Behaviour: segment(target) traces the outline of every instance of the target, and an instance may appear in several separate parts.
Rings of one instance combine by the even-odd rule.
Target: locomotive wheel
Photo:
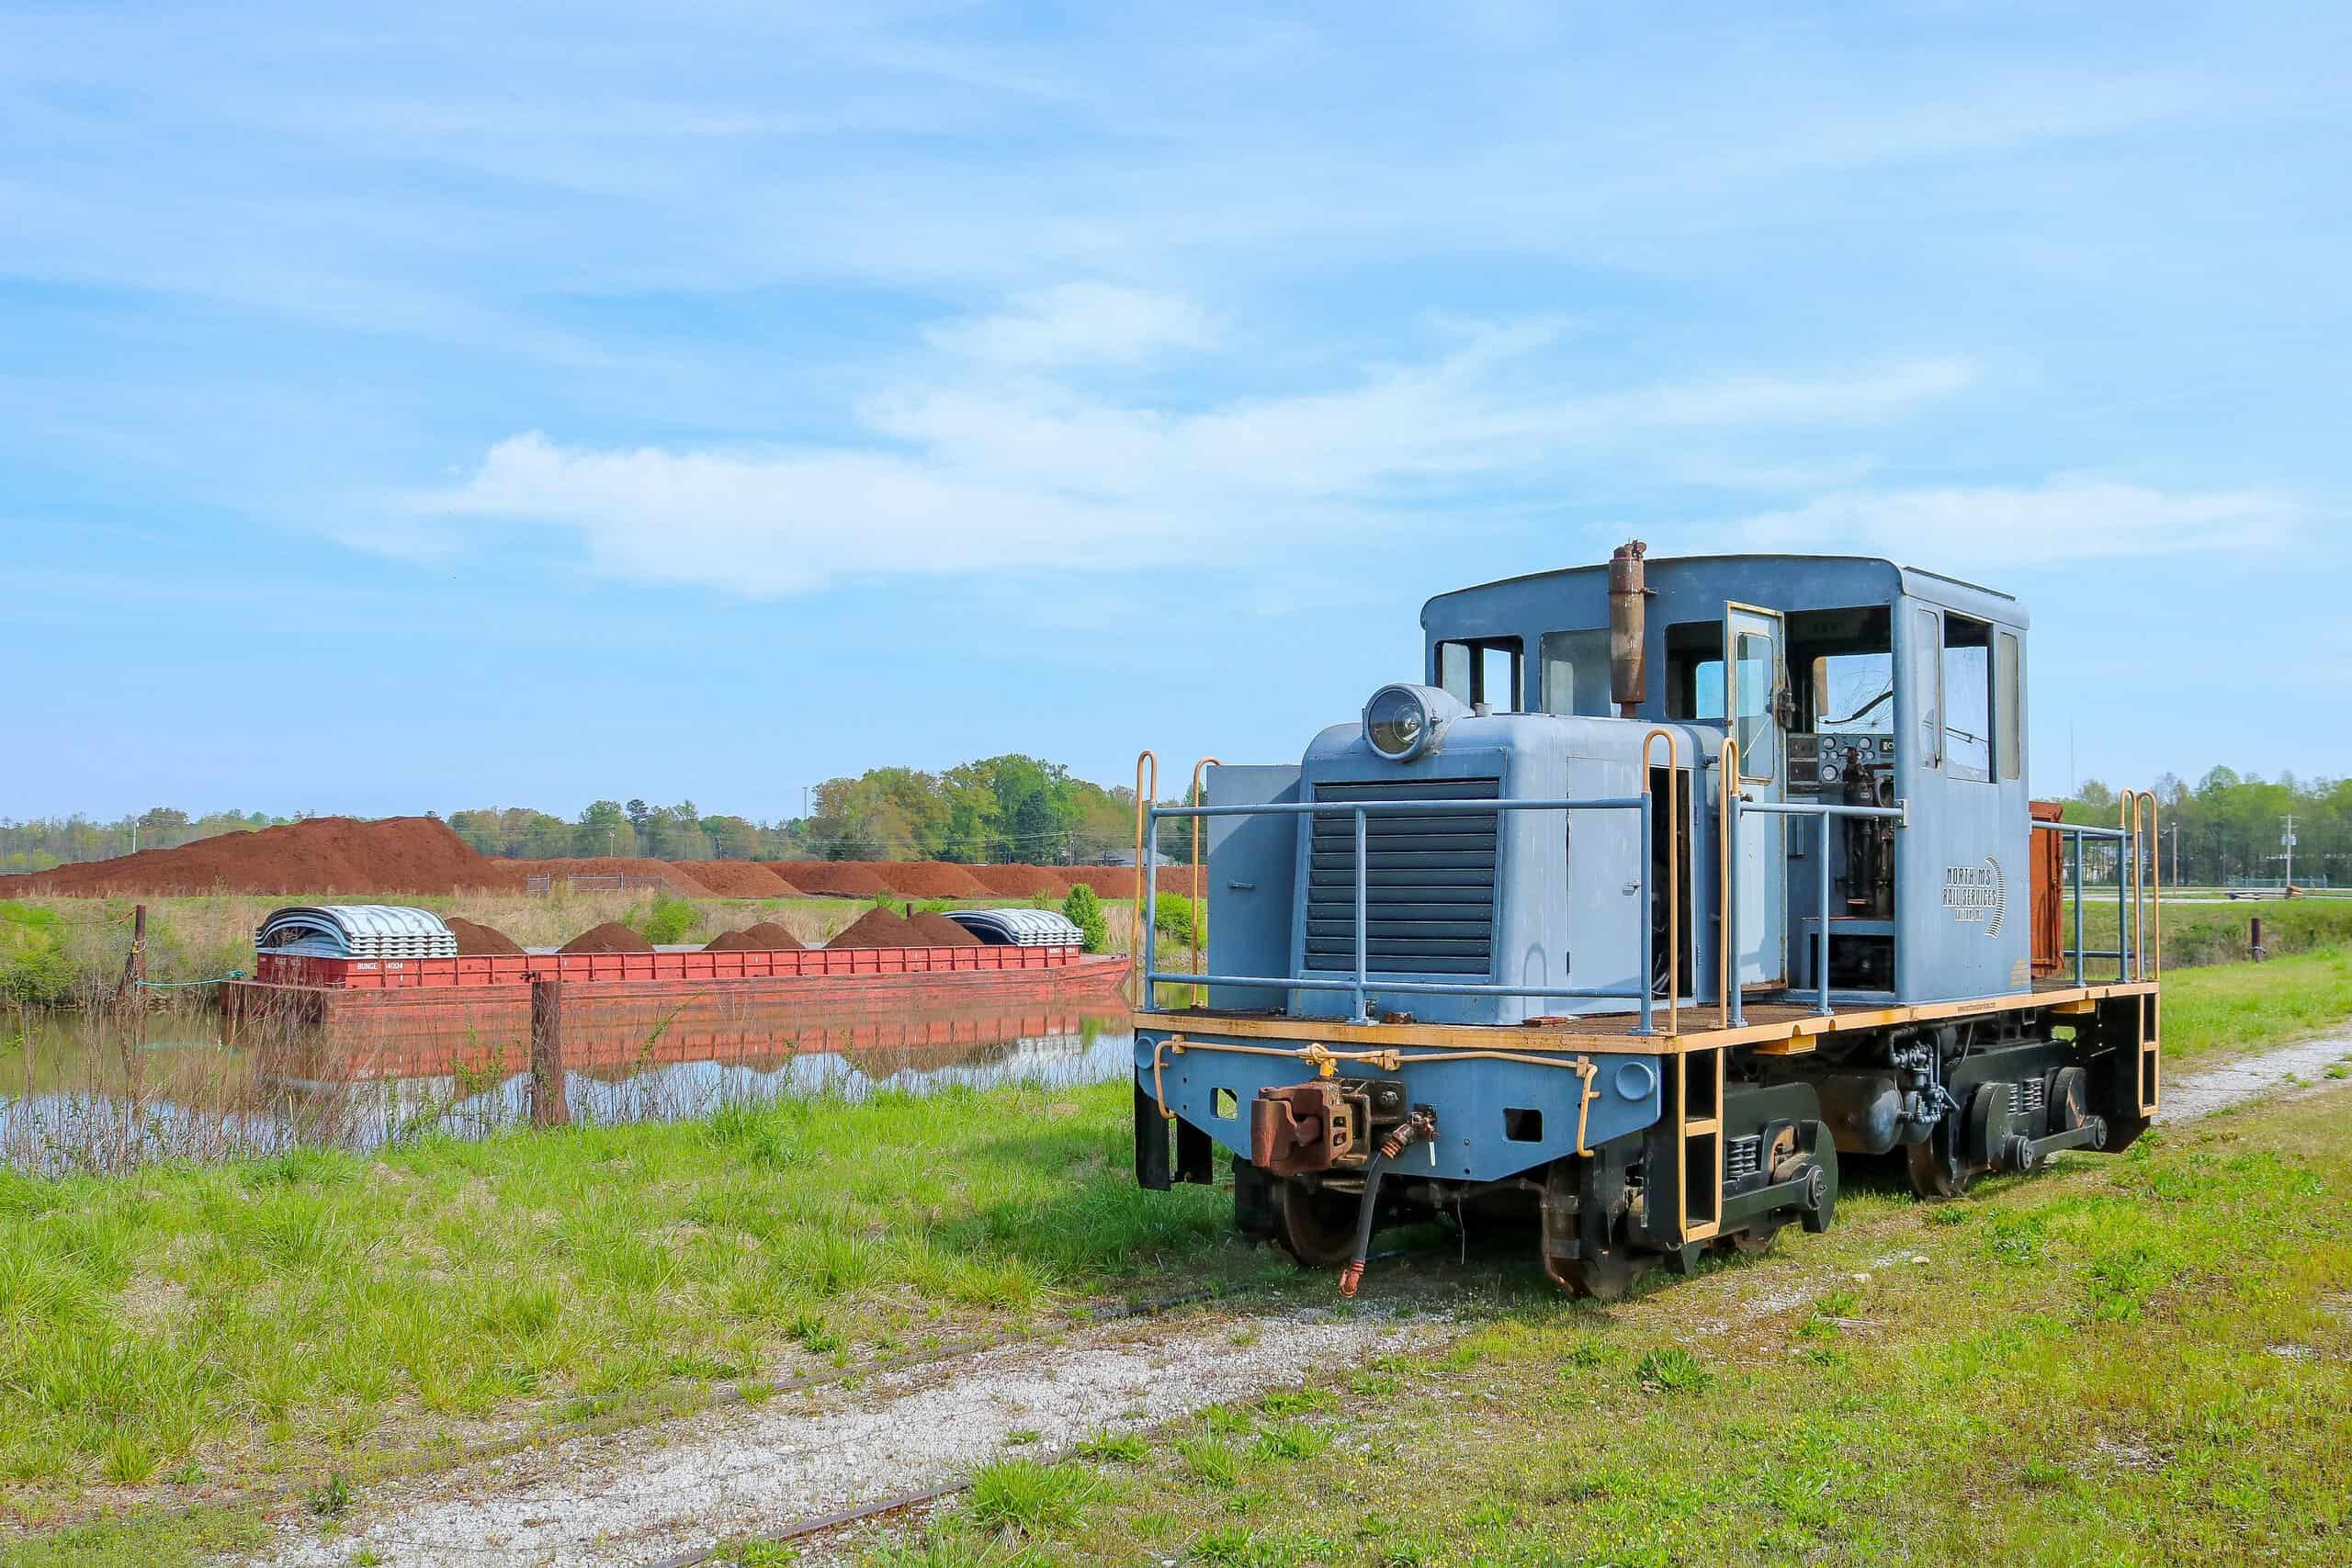
[[[1325,1191],[1291,1178],[1275,1182],[1273,1194],[1274,1240],[1303,1269],[1329,1269],[1349,1262],[1352,1256],[1358,1203],[1352,1195]]]
[[[1948,1122],[1921,1143],[1907,1147],[1909,1178],[1915,1195],[1924,1200],[1937,1201],[1955,1199],[1965,1193],[1973,1173],[1951,1152]]]
[[[1614,1249],[1609,1258],[1598,1259],[1584,1258],[1555,1260],[1550,1266],[1555,1271],[1555,1278],[1575,1296],[1604,1302],[1621,1301],[1630,1292],[1637,1272],[1631,1258]]]
[[[2084,1125],[2088,1117],[2088,1076],[2081,1066],[2070,1066],[2059,1068],[2051,1075],[2047,1088],[2047,1131],[2052,1134],[2072,1131]]]
[[[1730,1234],[1725,1238],[1727,1249],[1745,1258],[1762,1257],[1774,1249],[1782,1223],[1777,1219],[1767,1219]]]

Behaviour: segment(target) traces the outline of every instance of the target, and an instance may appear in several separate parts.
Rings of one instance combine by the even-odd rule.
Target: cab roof
[[[1645,559],[1645,579],[1653,590],[1699,591],[1707,579],[1719,578],[1738,589],[1723,596],[1770,607],[1793,609],[1822,608],[1915,597],[1986,619],[2023,627],[2026,615],[2016,596],[1951,576],[1871,556],[1793,553],[1725,553],[1679,557],[1651,556]],[[1580,599],[1598,593],[1605,604],[1607,562],[1520,575],[1453,591],[1427,600],[1421,616],[1423,626],[1487,597],[1518,601],[1556,591],[1565,598]]]

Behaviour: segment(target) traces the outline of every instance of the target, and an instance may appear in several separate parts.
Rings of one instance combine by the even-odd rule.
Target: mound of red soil
[[[619,922],[605,922],[572,939],[559,950],[560,953],[650,953],[655,951],[654,945],[634,931]]]
[[[894,865],[876,865],[875,874],[909,898],[988,898],[988,888],[972,874],[970,865],[955,865],[947,861],[899,861]]]
[[[919,898],[978,898],[989,897],[989,890],[975,876],[971,870],[956,863],[931,862],[886,863],[870,868],[898,894]]]
[[[1005,898],[1022,898],[1038,897],[1063,897],[1069,886],[1062,874],[1047,868],[1027,864],[976,865],[968,869],[989,896]]]
[[[443,822],[426,818],[396,818],[367,822],[343,818],[319,818],[250,832],[224,834],[182,846],[66,866],[31,874],[0,877],[0,896],[195,895],[214,892],[331,895],[451,892],[463,888],[508,886],[502,863],[482,858]]]
[[[526,950],[500,931],[457,917],[444,917],[444,923],[457,938],[457,951],[460,956],[520,956]]]
[[[944,914],[932,911],[921,911],[909,918],[908,922],[930,946],[973,946],[985,945],[980,939]]]
[[[762,951],[801,951],[806,946],[793,932],[777,923],[771,921],[761,921],[746,929],[742,935],[755,941]]]
[[[726,931],[705,945],[707,951],[800,951],[804,945],[789,931],[772,922],[761,922],[744,930]]]
[[[875,908],[826,944],[828,948],[901,948],[932,945],[909,921],[886,908]]]
[[[870,869],[854,863],[812,861],[793,863],[789,881],[807,895],[868,898],[892,892]]]
[[[764,863],[746,861],[681,861],[673,863],[715,895],[729,898],[767,898],[786,896],[788,890],[783,880]]]
[[[1102,898],[1129,900],[1136,898],[1138,880],[1134,868],[1122,866],[1063,867],[1073,885],[1080,883],[1091,886]],[[1161,867],[1156,876],[1157,892],[1189,897],[1193,887],[1192,868],[1188,865]]]

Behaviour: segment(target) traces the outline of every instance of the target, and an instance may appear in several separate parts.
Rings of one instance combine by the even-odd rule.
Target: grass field
[[[587,1418],[613,1401],[691,1398],[696,1391],[923,1349],[989,1330],[1047,1331],[1069,1321],[1066,1309],[1107,1292],[1256,1276],[1269,1262],[1228,1237],[1225,1198],[1205,1189],[1157,1196],[1134,1188],[1124,1084],[1063,1094],[1015,1089],[725,1112],[709,1122],[418,1144],[369,1158],[318,1151],[215,1168],[160,1168],[129,1179],[0,1177],[0,1497],[17,1519],[339,1471],[363,1475],[375,1457]]]
[[[47,1527],[106,1511],[195,1503],[215,1487],[304,1489],[475,1440],[653,1415],[723,1389],[1006,1330],[1052,1332],[1091,1297],[1205,1280],[1290,1280],[1287,1267],[1232,1238],[1223,1191],[1143,1194],[1132,1185],[1125,1085],[1068,1090],[1012,1089],[729,1111],[706,1122],[414,1143],[371,1158],[317,1152],[209,1168],[168,1166],[118,1179],[0,1177],[0,1498],[18,1522]],[[2167,1045],[2174,1069],[2352,1018],[2352,957],[2340,953],[2177,974],[2168,985]],[[2196,1205],[2159,1209],[2145,1263],[2114,1260],[2102,1236],[2132,1232],[2140,1200],[2202,1191],[2186,1176],[2172,1189],[2119,1187],[2087,1222],[2036,1222],[2085,1252],[2066,1280],[2173,1279],[2171,1260],[2224,1237]],[[1276,1434],[1200,1432],[1204,1467],[1238,1466],[1232,1488],[1203,1481],[1204,1501],[1256,1495],[1317,1443],[1294,1410]],[[172,1563],[153,1521],[67,1532],[9,1561]],[[2279,1208],[2232,1257],[2267,1269],[2277,1247],[2333,1235],[2290,1187],[2215,1187],[2233,1203]],[[1849,1203],[1826,1247],[1853,1229],[1941,1223],[1901,1199]],[[1806,1405],[1744,1409],[1762,1457],[1803,1438]],[[1575,1414],[1588,1397],[1634,1400],[1641,1348],[1624,1345],[1625,1360],[1583,1369],[1616,1380],[1551,1410]],[[1534,1333],[1591,1328],[1538,1292]],[[1302,1561],[1238,1545],[1212,1562]],[[1756,1396],[1797,1400],[1800,1385],[1759,1381]],[[1259,1518],[1247,1508],[1218,1515],[1247,1539]],[[1856,1440],[1895,1442],[1868,1411]],[[1519,1292],[1535,1277],[1522,1258],[1505,1274]],[[1825,1362],[1809,1372],[1815,1395],[1838,1379]],[[1139,1502],[1132,1545],[1152,1540]],[[2141,1156],[2088,1168],[2129,1173]],[[2025,1272],[2001,1289],[2041,1290]],[[1978,1299],[1954,1287],[1948,1308]]]
[[[2162,912],[2163,956],[2167,966],[2175,969],[2239,962],[2248,957],[2249,920],[2258,918],[2264,922],[2266,950],[2274,955],[2286,955],[2326,948],[2352,946],[2352,897],[2272,901],[2175,903],[2167,898]],[[2118,911],[2113,898],[2093,897],[2084,901],[2085,948],[2112,951],[2117,945]],[[2087,959],[2089,976],[2113,976],[2115,960]],[[2062,941],[2072,946],[2072,905],[2062,907]]]
[[[2352,1122],[2342,1093],[2223,1117],[2109,1161],[2075,1157],[2041,1179],[1995,1183],[1969,1201],[1935,1207],[1861,1203],[1856,1223],[1804,1246],[1801,1275],[1818,1293],[1770,1314],[1739,1314],[1735,1303],[1799,1277],[1794,1259],[1735,1269],[1731,1292],[1689,1281],[1608,1310],[1502,1283],[1488,1322],[1440,1355],[1396,1359],[1093,1447],[1062,1462],[999,1461],[948,1515],[907,1541],[875,1539],[874,1568],[1177,1562],[1219,1568],[1430,1568],[1453,1564],[2343,1562],[2352,1526],[2352,1434],[2341,1416],[2352,1397]]]

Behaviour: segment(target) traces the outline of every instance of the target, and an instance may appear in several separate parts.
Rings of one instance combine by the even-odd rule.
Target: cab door
[[[1728,602],[1724,615],[1724,702],[1727,735],[1738,746],[1738,790],[1747,799],[1777,802],[1786,799],[1786,739],[1782,725],[1786,694],[1784,620],[1780,612]],[[1787,984],[1786,817],[1758,813],[1742,817],[1738,835],[1736,962],[1740,986]]]

